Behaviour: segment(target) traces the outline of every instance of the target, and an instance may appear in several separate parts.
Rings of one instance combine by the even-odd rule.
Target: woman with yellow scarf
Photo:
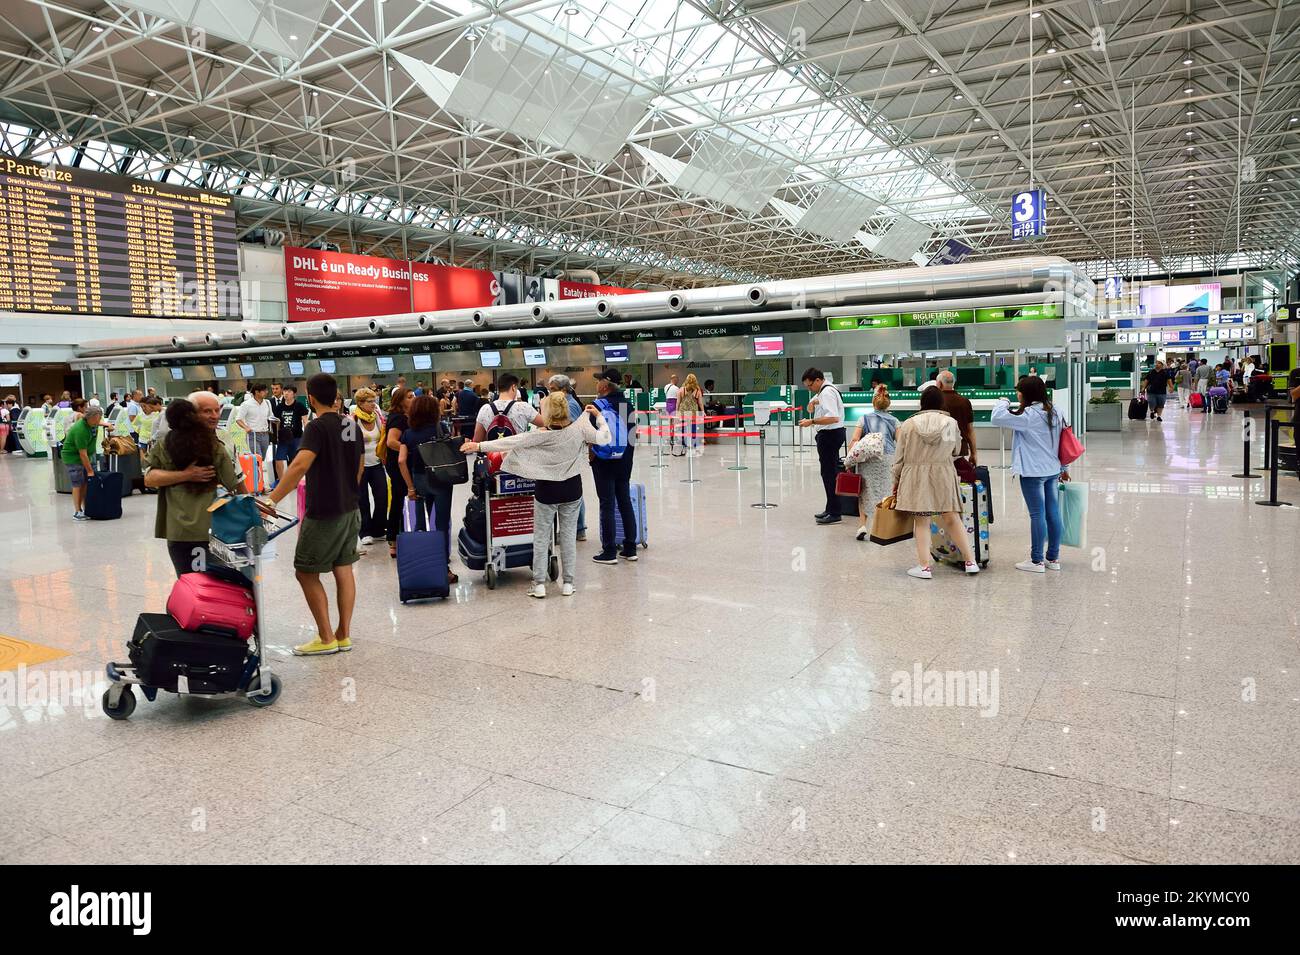
[[[358,490],[358,506],[361,514],[360,541],[361,545],[372,545],[376,538],[384,538],[387,532],[388,484],[384,463],[379,456],[378,450],[383,438],[383,428],[377,412],[376,393],[367,387],[356,392],[352,414],[357,426],[359,436],[363,443],[363,474]]]

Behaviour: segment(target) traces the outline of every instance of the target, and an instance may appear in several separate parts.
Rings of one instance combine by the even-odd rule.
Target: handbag
[[[958,457],[953,461],[961,483],[974,484],[979,478],[975,468],[966,457]]]
[[[1075,435],[1071,426],[1067,425],[1061,431],[1058,447],[1058,458],[1062,467],[1067,467],[1084,454],[1084,448]]]
[[[464,440],[460,435],[419,444],[417,449],[426,466],[425,472],[431,481],[445,485],[455,485],[465,483],[469,480],[468,462],[465,454],[459,449]]]
[[[896,510],[894,495],[886,496],[876,507],[871,528],[870,541],[882,545],[887,545],[911,538],[913,534],[913,517],[911,513]]]
[[[854,471],[845,470],[837,473],[835,485],[835,494],[840,495],[856,497],[862,492],[862,477]]]

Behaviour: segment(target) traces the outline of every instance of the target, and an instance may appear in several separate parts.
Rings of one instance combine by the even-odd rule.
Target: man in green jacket
[[[61,459],[67,470],[72,488],[74,511],[73,520],[80,522],[89,520],[84,511],[88,475],[94,474],[93,459],[98,431],[102,416],[102,410],[99,405],[88,405],[85,414],[66,431],[61,449]]]

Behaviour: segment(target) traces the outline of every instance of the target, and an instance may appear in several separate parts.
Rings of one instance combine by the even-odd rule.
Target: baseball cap
[[[619,372],[610,370],[598,373],[594,376],[595,380],[604,380],[612,383],[616,385],[621,385],[622,381],[622,376]]]

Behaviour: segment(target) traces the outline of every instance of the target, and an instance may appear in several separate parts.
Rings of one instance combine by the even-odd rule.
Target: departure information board
[[[185,187],[27,161],[0,155],[0,310],[178,318],[234,318],[240,315],[239,275],[233,199],[229,196]]]

